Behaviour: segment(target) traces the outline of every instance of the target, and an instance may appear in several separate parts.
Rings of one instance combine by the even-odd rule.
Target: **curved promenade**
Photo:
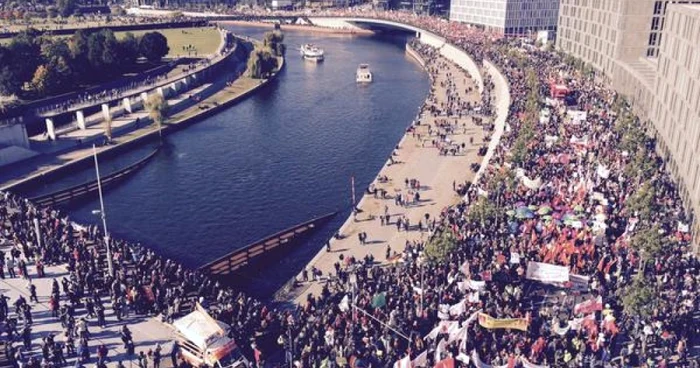
[[[486,69],[495,79],[495,105],[497,109],[496,128],[488,143],[488,154],[481,159],[476,153],[487,135],[471,116],[474,112],[464,116],[453,112],[445,115],[429,113],[430,108],[443,106],[455,97],[455,93],[464,101],[476,104],[482,102],[483,79],[473,60],[463,51],[446,43],[434,34],[409,26],[420,34],[419,41],[433,52],[428,61],[408,44],[407,51],[430,74],[432,85],[431,92],[418,116],[399,143],[397,148],[371,184],[371,188],[386,191],[386,197],[373,195],[359,187],[358,191],[363,193],[357,207],[359,211],[358,215],[351,214],[338,231],[341,237],[329,240],[330,252],[323,247],[308,264],[304,271],[276,294],[277,300],[303,304],[308,294],[320,295],[324,287],[336,273],[336,264],[351,257],[357,260],[372,257],[379,265],[392,263],[408,244],[424,243],[433,233],[432,227],[446,208],[460,202],[455,188],[467,182],[474,182],[482,175],[502,136],[510,102],[507,81],[494,66]],[[464,144],[466,149],[455,156],[442,155],[432,142],[446,142],[458,145]],[[467,169],[475,162],[481,167],[476,175]],[[406,185],[405,180],[418,180],[419,187]],[[399,196],[411,203],[398,205],[395,198]],[[358,234],[366,234],[368,239],[361,244]],[[321,277],[313,281],[312,273],[320,271]],[[386,224],[381,217],[387,214],[390,218]],[[457,83],[447,90],[451,80]],[[408,231],[402,228],[407,221]],[[439,127],[446,123],[448,127],[444,129]],[[413,201],[417,192],[419,200]],[[471,88],[471,94],[464,93]]]

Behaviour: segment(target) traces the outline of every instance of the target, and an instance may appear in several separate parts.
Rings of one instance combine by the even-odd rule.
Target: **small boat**
[[[371,83],[373,79],[373,76],[368,64],[360,64],[357,70],[356,75],[356,81],[359,83]]]
[[[300,49],[301,56],[306,60],[317,62],[320,62],[324,60],[324,50],[312,44],[303,44]]]

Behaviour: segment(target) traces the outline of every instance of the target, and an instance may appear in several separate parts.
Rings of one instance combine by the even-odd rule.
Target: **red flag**
[[[454,359],[451,357],[450,357],[437,362],[437,364],[433,367],[436,368],[454,368],[455,364],[454,363]]]

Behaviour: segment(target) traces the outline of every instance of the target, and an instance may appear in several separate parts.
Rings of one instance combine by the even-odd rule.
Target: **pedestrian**
[[[30,302],[33,302],[31,301],[38,303],[37,290],[36,285],[34,285],[29,279],[29,283],[27,287],[29,289],[30,293]]]

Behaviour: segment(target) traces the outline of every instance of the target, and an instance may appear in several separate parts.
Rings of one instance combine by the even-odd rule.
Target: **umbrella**
[[[536,211],[538,208],[538,206],[534,204],[532,204],[527,207],[532,211]]]
[[[543,218],[542,219],[549,221],[553,218],[552,217],[551,215],[545,215],[541,217]]]
[[[529,219],[534,217],[534,214],[529,208],[525,207],[520,207],[516,209],[515,213],[515,217],[521,219],[525,219],[525,218]]]
[[[580,205],[578,205],[574,207],[574,211],[579,212],[583,212],[584,210],[583,206],[579,204]]]
[[[536,212],[540,215],[547,215],[551,213],[552,212],[552,208],[548,206],[545,205],[545,206],[540,207],[538,211]]]
[[[505,213],[509,216],[513,216],[515,215],[515,211],[513,210],[509,210]]]
[[[375,308],[381,308],[385,306],[386,304],[386,292],[382,292],[375,295],[374,296],[372,302],[372,307]]]

